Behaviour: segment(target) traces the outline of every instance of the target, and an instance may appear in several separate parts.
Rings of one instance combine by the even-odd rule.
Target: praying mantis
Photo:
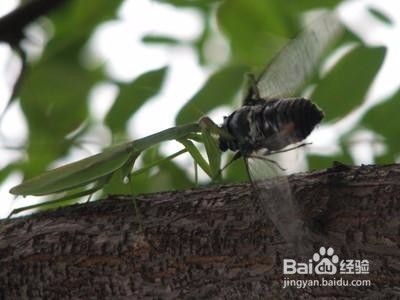
[[[226,134],[207,117],[203,117],[197,122],[170,128],[140,139],[107,148],[103,152],[63,166],[48,171],[42,174],[27,180],[11,189],[9,193],[22,196],[43,196],[65,192],[69,193],[57,199],[46,202],[14,209],[8,217],[23,211],[38,208],[44,205],[60,203],[64,201],[92,194],[101,189],[117,174],[121,175],[125,183],[130,183],[131,177],[137,175],[145,170],[155,166],[165,160],[169,160],[188,152],[193,158],[196,164],[211,178],[216,178],[220,173],[221,153],[213,134]],[[175,140],[182,144],[184,148],[165,158],[136,171],[132,172],[136,160],[142,152],[158,144],[169,140]],[[193,142],[203,142],[208,158],[208,163]],[[87,186],[85,190],[74,191]]]

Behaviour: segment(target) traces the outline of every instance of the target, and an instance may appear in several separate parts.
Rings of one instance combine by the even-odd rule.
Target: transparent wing
[[[256,83],[260,98],[276,98],[293,96],[296,91],[303,86],[312,74],[320,60],[322,55],[338,36],[341,32],[343,28],[336,14],[332,12],[325,12],[318,19],[300,33],[296,38],[292,40],[276,55],[257,80]]]
[[[259,202],[262,214],[269,218],[274,224],[287,242],[293,244],[297,249],[302,250],[306,249],[308,245],[304,245],[306,238],[305,228],[298,208],[293,200],[290,185],[287,178],[281,174],[280,166],[275,162],[271,160],[269,156],[252,156],[246,159],[246,163],[251,181],[257,195],[257,199]]]

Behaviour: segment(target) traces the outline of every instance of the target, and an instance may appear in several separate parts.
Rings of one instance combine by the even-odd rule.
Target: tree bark
[[[332,247],[340,259],[367,259],[370,264],[369,274],[340,276],[346,279],[369,279],[373,285],[366,287],[328,287],[282,288],[284,279],[321,279],[321,275],[283,275],[283,258],[293,258],[300,262],[308,262],[313,253],[299,254],[285,241],[266,216],[260,214],[252,187],[248,183],[213,186],[176,192],[166,192],[137,197],[142,222],[136,216],[131,196],[111,196],[106,200],[67,207],[26,217],[3,221],[0,226],[0,298],[5,299],[213,299],[309,299],[315,297],[330,299],[346,297],[380,299],[392,299],[400,297],[400,202],[399,197],[400,165],[350,167],[339,165],[326,170],[294,175],[289,177],[294,198],[310,228],[318,237],[310,244],[314,253],[321,247]],[[339,279],[337,274],[323,277]]]

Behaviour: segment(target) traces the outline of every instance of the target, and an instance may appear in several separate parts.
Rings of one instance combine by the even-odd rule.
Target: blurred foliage
[[[400,91],[399,91],[384,102],[380,103],[374,107],[371,108],[364,116],[359,125],[359,128],[367,128],[375,132],[385,139],[384,140],[387,150],[385,154],[377,158],[377,163],[387,163],[395,161],[398,157],[400,153],[400,148],[399,129],[396,122],[400,106]],[[373,142],[379,142],[378,138]]]
[[[383,22],[387,24],[388,25],[393,25],[393,24],[392,20],[378,10],[372,7],[370,7],[369,10],[369,12],[379,19]]]
[[[141,75],[135,80],[129,84],[123,83],[119,84],[119,94],[113,105],[107,115],[106,119],[106,123],[115,135],[125,131],[126,122],[146,101],[157,94],[160,90],[168,68],[165,67],[157,70],[153,70]],[[131,101],[131,99],[135,99],[135,101]]]
[[[217,106],[216,104],[220,105],[232,103],[235,96],[239,90],[245,74],[248,69],[243,66],[227,66],[229,67],[224,67],[212,74],[201,90],[191,99],[187,103],[180,111],[176,119],[176,124],[183,124],[195,121]]]
[[[149,100],[160,92],[168,72],[168,66],[142,74],[128,83],[116,82],[109,77],[102,66],[88,70],[82,62],[82,52],[97,27],[106,21],[118,19],[117,11],[123,1],[98,0],[95,5],[89,1],[74,1],[49,15],[54,31],[40,59],[30,63],[19,93],[21,106],[29,127],[29,135],[25,149],[28,160],[22,160],[4,167],[0,174],[1,182],[13,171],[22,171],[27,178],[40,173],[56,160],[67,155],[85,134],[96,125],[88,111],[88,96],[95,85],[100,82],[112,82],[119,87],[119,93],[104,122],[116,137],[129,139],[126,127],[128,120]],[[302,13],[317,9],[335,7],[340,1],[329,0],[287,1],[274,0],[258,1],[239,0],[235,1],[209,0],[157,0],[153,5],[165,4],[172,5],[175,9],[190,8],[197,10],[203,18],[204,27],[197,39],[189,42],[173,37],[150,33],[142,39],[142,43],[177,47],[190,45],[196,51],[199,63],[214,70],[204,85],[182,108],[176,118],[178,124],[194,121],[222,105],[233,105],[243,86],[244,73],[261,70],[286,42],[301,30]],[[385,56],[385,48],[368,48],[355,37],[347,33],[338,46],[351,42],[356,45],[348,52],[322,77],[315,76],[312,83],[317,86],[311,95],[324,110],[328,121],[340,120],[365,101],[368,90],[380,67]],[[400,143],[397,137],[397,128],[387,120],[395,120],[395,115],[400,108],[400,93],[369,110],[354,130],[365,127],[386,138],[388,152],[377,160],[381,162],[391,162],[399,155]],[[173,189],[182,189],[194,185],[193,180],[184,169],[172,160],[143,173],[132,180],[136,193]],[[204,50],[214,30],[220,30],[230,47],[229,56],[223,64],[217,65],[208,61]],[[343,152],[335,158],[313,155],[309,161],[311,168],[320,168],[330,166],[333,159],[352,163],[346,139],[341,139]],[[227,171],[229,180],[246,180],[246,175],[242,161],[236,161]],[[111,193],[131,193],[128,188],[115,176],[104,192]],[[145,152],[140,158],[143,165],[164,157],[159,147]],[[380,14],[374,9],[373,15]],[[155,116],[164,112],[155,112]]]
[[[369,87],[382,64],[385,54],[385,48],[368,48],[362,45],[358,45],[344,56],[323,78],[316,82],[316,88],[313,92],[311,98],[318,103],[325,113],[325,121],[342,118],[349,112],[362,104],[364,100]]]
[[[21,165],[26,177],[31,177],[46,169],[51,162],[67,154],[74,141],[73,139],[65,139],[67,135],[80,127],[88,117],[87,100],[90,90],[94,84],[105,77],[101,70],[88,71],[81,63],[80,58],[82,48],[88,40],[91,34],[98,24],[115,16],[115,11],[123,1],[113,1],[101,0],[94,6],[88,2],[78,1],[71,1],[53,14],[52,20],[56,33],[45,48],[41,59],[29,66],[20,89],[21,105],[29,126],[29,139],[27,143],[27,153],[29,161]],[[79,28],[79,30],[71,30],[72,23],[74,28]]]

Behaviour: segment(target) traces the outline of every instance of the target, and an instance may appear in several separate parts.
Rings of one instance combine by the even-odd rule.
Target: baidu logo
[[[329,275],[333,275],[338,273],[343,274],[369,274],[369,260],[352,260],[354,259],[339,260],[339,256],[335,254],[334,249],[331,247],[326,248],[321,246],[318,251],[313,254],[312,258],[305,262],[297,262],[293,259],[283,259],[283,273],[287,275],[296,274],[306,274]]]
[[[313,258],[313,262],[317,263],[314,268],[315,274],[327,274],[331,275],[336,274],[337,270],[337,266],[336,265],[339,261],[339,257],[335,254],[333,248],[329,247],[328,249],[325,249],[325,247],[321,247],[318,252],[314,253]]]

